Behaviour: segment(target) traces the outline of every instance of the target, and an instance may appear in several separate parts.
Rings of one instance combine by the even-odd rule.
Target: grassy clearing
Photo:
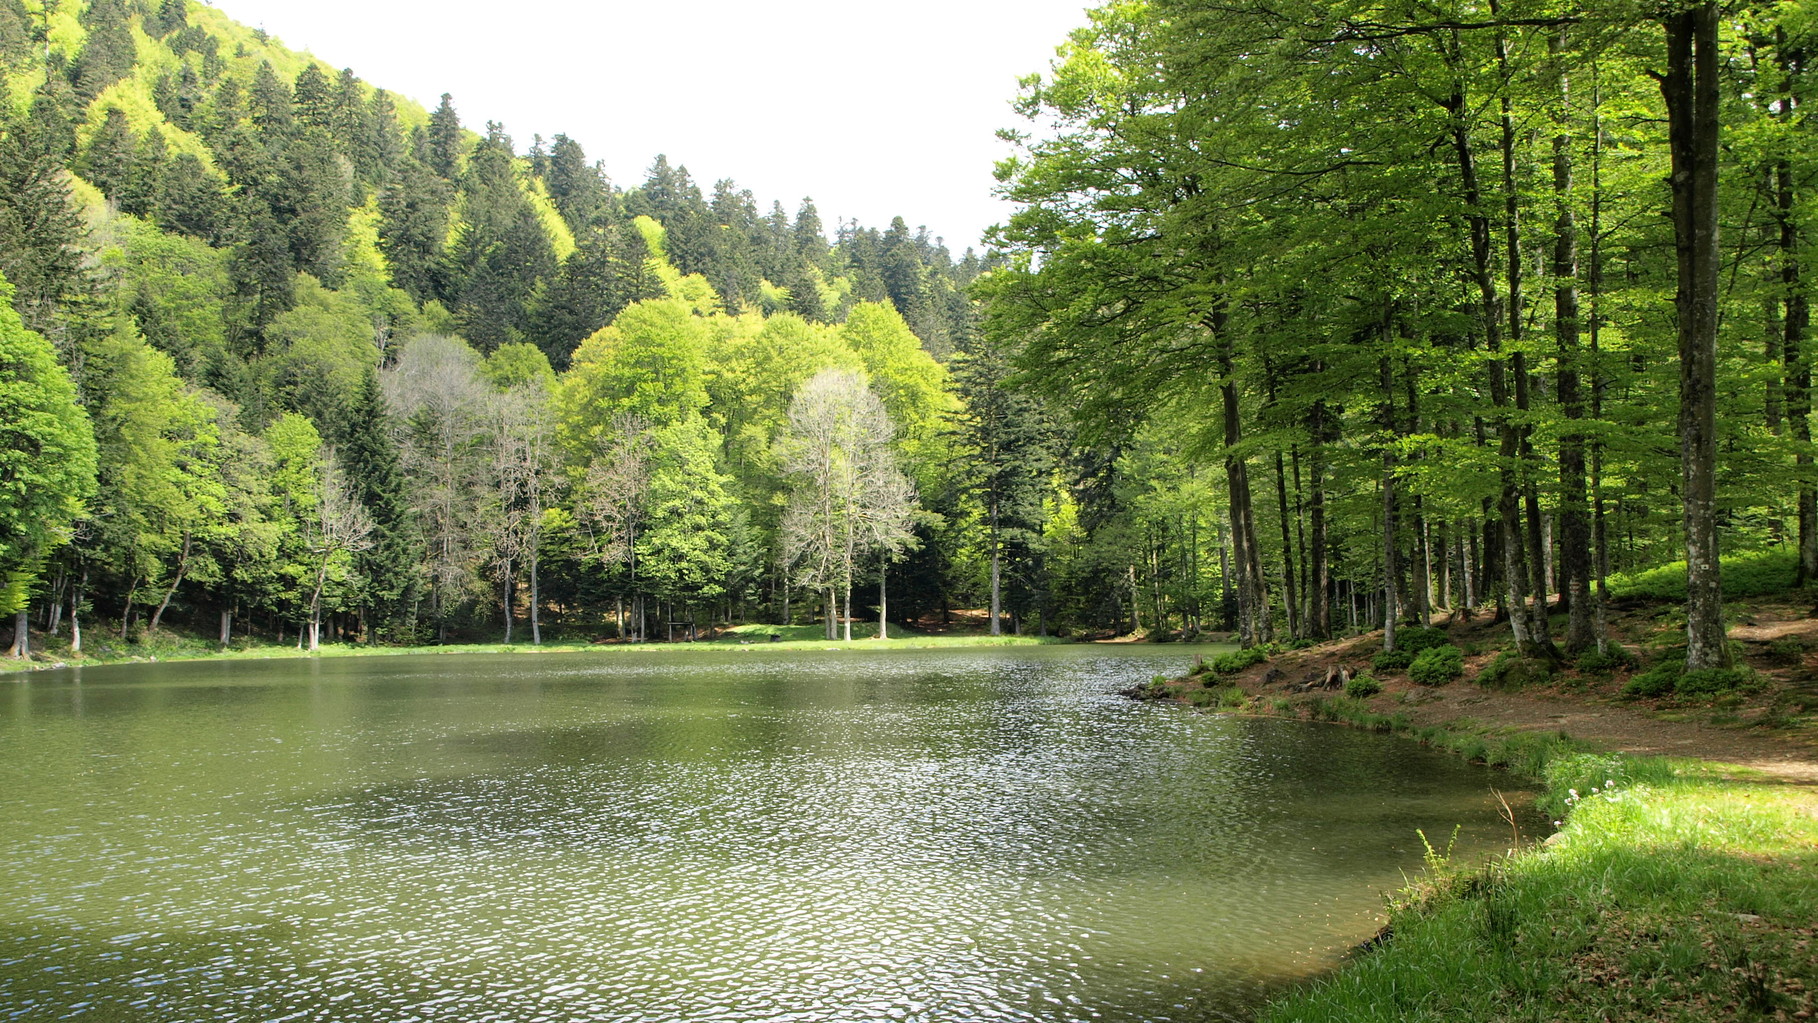
[[[1272,1003],[1259,1018],[1267,1023],[1435,1020],[1796,1020],[1818,1014],[1818,794],[1800,787],[1738,779],[1734,770],[1699,762],[1577,752],[1562,738],[1525,748],[1524,766],[1538,760],[1548,788],[1542,801],[1565,825],[1546,845],[1472,870],[1459,868],[1439,849],[1429,854],[1427,871],[1391,900],[1390,939],[1327,979]],[[1475,742],[1468,729],[1440,745]]]
[[[449,644],[420,646],[379,646],[327,644],[313,654],[290,643],[239,642],[223,650],[215,642],[169,630],[128,643],[119,641],[117,635],[87,633],[84,654],[71,656],[66,642],[34,635],[34,658],[22,661],[0,657],[0,674],[67,664],[89,666],[108,664],[227,659],[278,659],[308,657],[394,656],[436,654],[531,654],[699,652],[759,649],[793,651],[824,650],[935,649],[1044,645],[1065,642],[1051,637],[927,634],[892,626],[887,640],[876,640],[876,623],[854,624],[852,642],[825,639],[820,625],[796,626],[751,625],[736,627],[715,638],[693,642],[599,643],[583,640],[556,640],[533,646],[530,642]]]

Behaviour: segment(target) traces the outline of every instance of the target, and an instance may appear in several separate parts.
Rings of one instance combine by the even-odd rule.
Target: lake
[[[1440,847],[1459,825],[1461,854],[1479,857],[1509,844],[1489,788],[1513,781],[1401,739],[1306,723],[1213,716],[1121,699],[1118,688],[1188,667],[1195,648],[1066,646],[935,651],[610,651],[548,655],[374,657],[137,665],[30,673],[0,683],[0,1019],[447,1021],[1204,1021],[1240,1016],[1270,990],[1327,969],[1382,922],[1382,893],[1421,867],[1420,828]]]

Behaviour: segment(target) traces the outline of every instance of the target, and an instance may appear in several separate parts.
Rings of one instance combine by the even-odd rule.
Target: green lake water
[[[1399,739],[1295,722],[1214,717],[1121,699],[1118,688],[1188,666],[1193,648],[1052,647],[1014,650],[666,653],[397,657],[126,666],[12,676],[0,693],[0,1019],[444,1021],[1203,1021],[1241,1016],[1269,989],[1325,970],[1381,923],[1382,893],[1420,868],[1420,828],[1440,845],[1461,824],[1460,853],[1478,856],[1508,845],[1489,787],[1511,781]]]

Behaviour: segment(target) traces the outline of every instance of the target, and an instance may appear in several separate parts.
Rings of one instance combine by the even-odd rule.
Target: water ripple
[[[1414,829],[1468,825],[1463,843],[1481,848],[1501,839],[1482,773],[1393,740],[1288,723],[1205,718],[1118,700],[1116,688],[1185,662],[1183,651],[1014,653],[521,659],[433,658],[236,666],[236,676],[168,670],[38,684],[0,718],[0,853],[17,869],[0,902],[0,1019],[274,1020],[977,1021],[1206,1020],[1245,1008],[1269,987],[1329,965],[1336,950],[1372,929],[1378,891],[1419,861]]]

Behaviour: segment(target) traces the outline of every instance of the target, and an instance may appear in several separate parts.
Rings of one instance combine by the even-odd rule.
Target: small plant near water
[[[1360,673],[1346,682],[1344,689],[1345,695],[1353,699],[1361,700],[1382,692],[1382,686],[1373,676],[1367,673]]]
[[[1404,626],[1396,630],[1396,648],[1392,651],[1380,651],[1373,659],[1372,666],[1375,671],[1382,673],[1390,673],[1408,670],[1421,654],[1434,649],[1458,649],[1452,645],[1449,635],[1442,629],[1423,626]]]
[[[1269,657],[1269,649],[1264,645],[1258,645],[1220,655],[1212,661],[1212,671],[1219,675],[1233,675],[1251,666],[1265,662]]]
[[[1420,652],[1411,663],[1408,670],[1410,678],[1420,685],[1431,686],[1445,685],[1463,673],[1463,654],[1456,646],[1448,645],[1429,648]]]

